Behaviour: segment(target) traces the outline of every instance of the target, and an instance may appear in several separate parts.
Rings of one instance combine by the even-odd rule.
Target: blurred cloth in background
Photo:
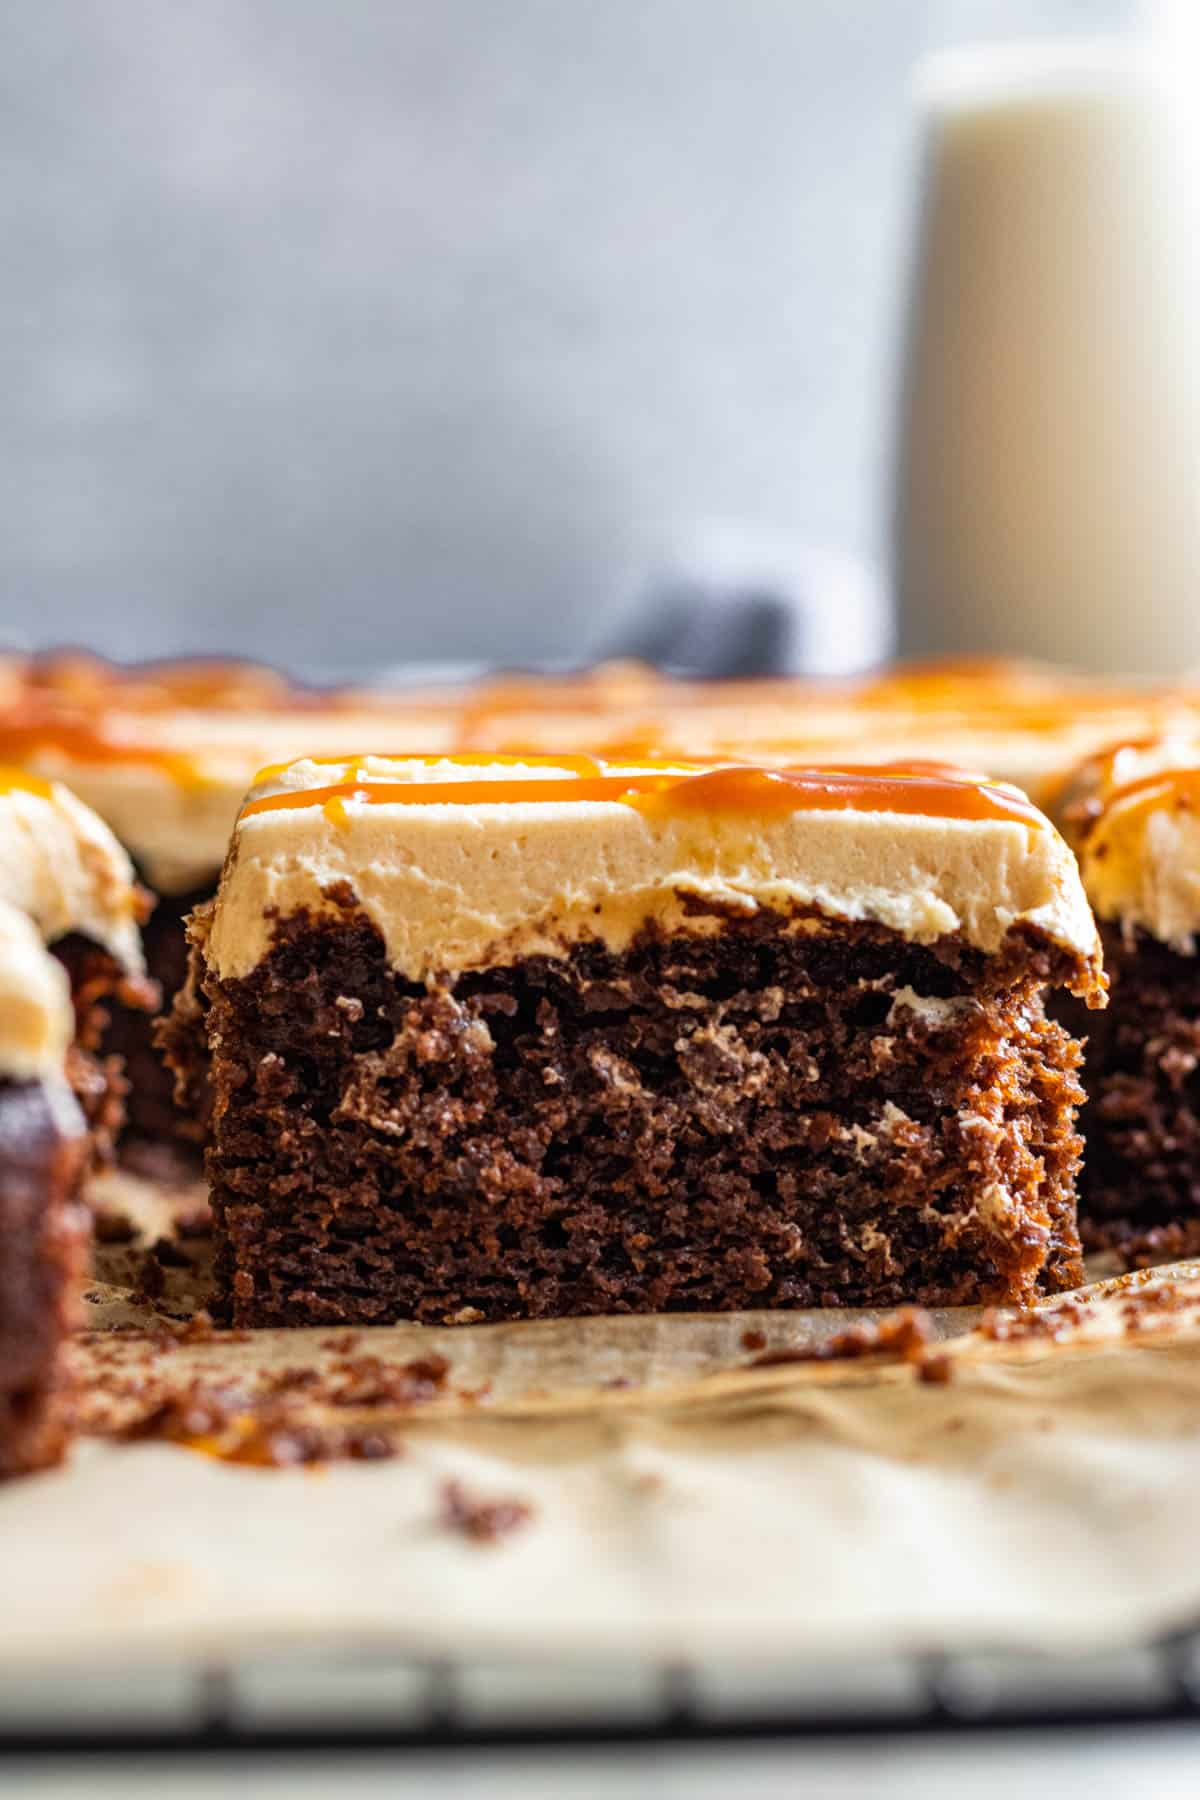
[[[711,519],[734,520],[745,541],[803,540],[826,569],[869,568],[882,552],[892,409],[890,378],[911,193],[908,71],[928,48],[984,35],[1124,28],[1133,0],[559,0],[222,0],[187,9],[141,0],[40,0],[10,11],[0,83],[0,195],[7,257],[0,292],[0,582],[5,637],[29,645],[78,640],[119,656],[231,649],[334,676],[413,658],[577,661],[617,642],[633,601],[656,582],[663,544],[701,546]],[[802,596],[823,615],[784,652],[803,661],[837,618],[837,582]]]

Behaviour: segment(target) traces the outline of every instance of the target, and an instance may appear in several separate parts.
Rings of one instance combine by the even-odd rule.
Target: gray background
[[[1113,27],[1135,11],[1127,0],[351,0],[31,0],[8,8],[0,86],[0,382],[0,622],[12,642],[85,641],[118,656],[226,648],[338,671],[404,657],[568,657],[587,653],[660,559],[720,521],[874,559],[883,547],[890,399],[912,184],[908,72],[926,48],[975,37]]]

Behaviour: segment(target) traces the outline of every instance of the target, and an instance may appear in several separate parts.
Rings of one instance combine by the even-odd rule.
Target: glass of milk
[[[1182,88],[1167,60],[1123,46],[1039,46],[948,53],[925,64],[918,79],[923,131],[922,197],[896,467],[894,559],[902,648],[912,654],[991,652],[1035,656],[1113,673],[1177,674],[1200,665],[1200,214],[1194,94]]]

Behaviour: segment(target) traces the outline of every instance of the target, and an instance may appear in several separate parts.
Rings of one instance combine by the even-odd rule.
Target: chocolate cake
[[[87,1213],[77,1198],[88,1147],[85,1123],[62,1076],[17,1078],[0,1074],[0,1478],[46,1466],[60,1458],[69,1433],[69,1401],[62,1369],[62,1344],[77,1321],[78,1301],[87,1267]]]
[[[1167,738],[1124,745],[1088,761],[1068,783],[1061,802],[1064,827],[1077,848],[1083,880],[1100,925],[1111,988],[1111,1008],[1090,1030],[1086,1060],[1086,1163],[1081,1195],[1081,1227],[1090,1246],[1116,1248],[1135,1261],[1200,1253],[1200,958],[1200,745],[1191,739]]]
[[[240,1325],[462,1321],[626,1311],[1028,1300],[1081,1279],[1074,1209],[1078,1045],[1044,1014],[1045,991],[1062,985],[1101,1004],[1098,943],[1071,856],[1053,828],[1014,790],[960,775],[597,763],[594,759],[364,758],[271,770],[242,809],[216,901],[193,918],[193,979],[178,1003],[170,1053],[185,1084],[212,1058],[214,1101],[209,1157],[223,1312]]]
[[[86,1264],[88,1233],[80,1186],[89,1168],[109,1157],[121,1122],[124,1081],[117,1060],[100,1050],[111,1004],[150,1006],[156,997],[143,975],[137,922],[141,905],[127,857],[105,827],[60,786],[0,771],[0,1477],[44,1466],[61,1455],[70,1424],[61,1350],[75,1317]]]

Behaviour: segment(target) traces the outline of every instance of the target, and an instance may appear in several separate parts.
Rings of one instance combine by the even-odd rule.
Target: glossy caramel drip
[[[1072,845],[1079,850],[1099,823],[1114,808],[1138,810],[1141,804],[1151,810],[1161,810],[1174,804],[1189,805],[1189,770],[1200,767],[1200,740],[1168,736],[1124,738],[1097,751],[1063,775],[1040,796]],[[1129,772],[1144,758],[1151,764],[1140,775]]]
[[[45,799],[51,799],[53,795],[52,784],[47,780],[26,771],[6,766],[0,766],[0,794],[15,792],[28,792]]]
[[[1101,811],[1108,813],[1117,809],[1155,811],[1163,810],[1200,811],[1200,767],[1161,770],[1144,775],[1115,789],[1105,797]]]
[[[764,768],[746,764],[709,767],[616,770],[539,778],[421,782],[347,781],[322,788],[288,791],[251,800],[242,808],[242,819],[270,812],[322,807],[335,823],[345,824],[348,805],[448,805],[465,806],[605,802],[628,803],[649,814],[677,812],[779,816],[798,811],[841,811],[884,812],[971,821],[1007,821],[1044,828],[1044,817],[1019,793],[937,765],[870,766],[831,768]],[[563,763],[547,757],[544,765],[557,771]]]
[[[0,717],[0,755],[22,761],[47,753],[57,754],[82,765],[149,765],[169,775],[182,787],[202,787],[208,780],[195,758],[180,751],[110,735],[103,722],[61,712],[47,714],[39,709],[20,708]]]
[[[67,652],[37,657],[26,666],[23,679],[29,691],[69,706],[98,707],[117,706],[124,710],[150,712],[185,707],[238,710],[251,706],[268,708],[303,703],[308,690],[297,690],[285,676],[265,665],[250,662],[200,658],[122,666],[86,653]]]

